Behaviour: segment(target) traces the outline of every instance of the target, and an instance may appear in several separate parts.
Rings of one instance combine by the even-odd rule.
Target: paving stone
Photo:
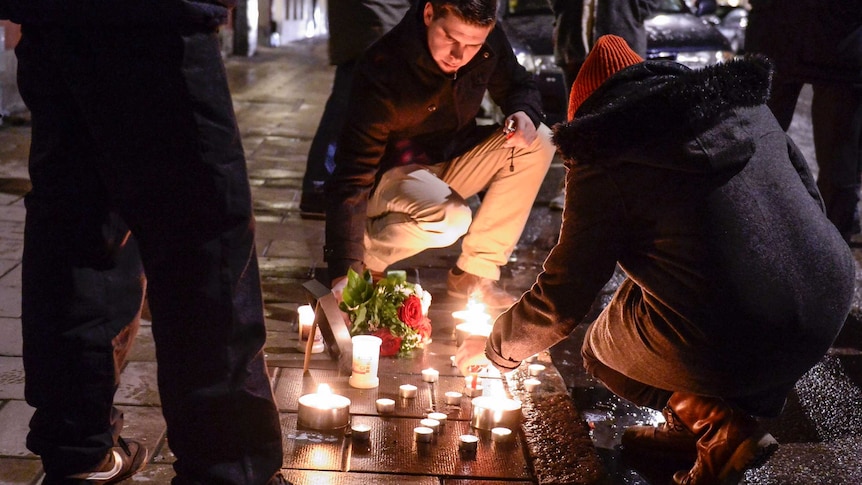
[[[160,404],[157,382],[156,371],[157,366],[155,362],[129,362],[122,371],[120,379],[120,385],[115,395],[115,404],[141,405],[146,405],[155,406]]]
[[[0,484],[7,485],[33,485],[43,474],[42,468],[40,459],[34,459],[9,458],[0,456]]]
[[[0,400],[8,400],[6,399],[20,400],[24,400],[24,372],[23,361],[21,357],[12,357],[0,356]]]
[[[27,435],[29,431],[29,422],[35,410],[22,400],[9,400],[0,406],[0,427],[3,431],[0,434],[0,456],[7,457],[12,457],[37,458],[33,453],[28,450],[25,445]],[[0,483],[6,483],[1,480]]]
[[[8,318],[0,317],[0,335],[3,335],[0,339],[0,356],[21,356],[23,343],[22,339],[21,322],[19,318]]]

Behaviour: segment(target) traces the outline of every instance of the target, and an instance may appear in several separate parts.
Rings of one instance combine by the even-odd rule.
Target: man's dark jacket
[[[767,415],[777,413],[796,380],[824,355],[844,323],[854,291],[854,263],[848,247],[824,213],[823,204],[804,158],[765,105],[770,77],[769,65],[753,58],[692,71],[675,63],[645,61],[625,69],[610,78],[581,105],[573,121],[555,128],[554,140],[567,165],[566,200],[559,242],[549,255],[535,285],[520,301],[497,319],[486,352],[497,366],[514,369],[520,361],[566,337],[588,312],[595,298],[618,266],[628,275],[591,330],[591,350],[602,363],[630,378],[659,389],[733,398],[761,397],[746,408]]]
[[[336,168],[328,189],[325,259],[332,279],[343,276],[350,266],[360,272],[363,268],[367,200],[379,174],[397,164],[409,163],[432,164],[441,163],[463,154],[490,134],[489,127],[478,127],[475,121],[486,89],[505,114],[524,111],[537,127],[542,120],[541,99],[531,75],[519,64],[505,35],[498,26],[493,29],[475,57],[453,76],[442,72],[432,58],[427,45],[426,29],[422,17],[424,2],[418,2],[395,28],[370,47],[358,64],[346,121],[335,156]]]

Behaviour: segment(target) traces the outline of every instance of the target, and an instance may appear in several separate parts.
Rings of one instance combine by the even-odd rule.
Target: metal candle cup
[[[444,397],[446,405],[460,405],[463,394],[459,392],[453,391],[449,391],[445,393]]]
[[[521,417],[521,406],[520,402],[510,399],[491,396],[480,396],[472,399],[472,412],[471,425],[473,428],[490,430],[496,427],[506,427],[512,429],[519,425]]]
[[[423,382],[434,383],[439,380],[439,371],[432,368],[421,370]]]
[[[364,424],[354,424],[351,428],[351,438],[356,441],[368,441],[370,438],[371,426]]]
[[[301,396],[298,402],[298,425],[305,427],[322,431],[339,429],[347,426],[350,418],[349,407],[351,402],[349,398],[332,393],[328,385],[322,383],[318,388],[318,392]]]
[[[409,384],[404,384],[399,387],[399,396],[403,398],[416,398],[418,388],[416,386]]]
[[[479,439],[476,435],[461,435],[459,438],[459,450],[463,453],[474,453],[477,451]]]
[[[416,442],[421,443],[429,443],[433,440],[434,430],[424,426],[414,427],[414,437]]]
[[[391,413],[395,411],[395,401],[391,399],[385,398],[380,398],[382,399],[377,399],[375,403],[378,413],[383,414],[387,414]]]
[[[425,418],[420,420],[420,425],[432,429],[435,433],[439,433],[441,430],[441,424],[438,420],[429,418]]]
[[[379,385],[378,371],[380,350],[382,339],[376,336],[364,335],[358,335],[351,338],[353,348],[352,357],[352,372],[348,382],[353,387],[363,389],[373,388]]]

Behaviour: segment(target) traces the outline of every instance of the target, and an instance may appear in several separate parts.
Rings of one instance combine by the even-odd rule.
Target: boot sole
[[[767,461],[778,448],[779,444],[770,433],[763,432],[748,439],[738,446],[731,457],[728,462],[719,474],[718,480],[721,485],[737,485],[742,478],[746,470],[760,467]]]

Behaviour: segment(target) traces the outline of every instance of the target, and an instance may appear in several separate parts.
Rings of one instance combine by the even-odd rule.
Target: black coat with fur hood
[[[763,414],[775,414],[795,381],[822,357],[844,323],[853,291],[854,267],[848,246],[824,215],[822,201],[803,157],[766,107],[771,66],[756,57],[694,71],[674,63],[646,61],[629,67],[612,76],[581,105],[573,121],[555,127],[555,142],[567,165],[566,201],[560,238],[532,289],[497,320],[486,350],[497,367],[515,368],[521,360],[564,339],[588,312],[593,301],[618,265],[628,276],[590,331],[592,349],[600,361],[628,377],[657,388],[740,399],[761,394],[748,408]]]

